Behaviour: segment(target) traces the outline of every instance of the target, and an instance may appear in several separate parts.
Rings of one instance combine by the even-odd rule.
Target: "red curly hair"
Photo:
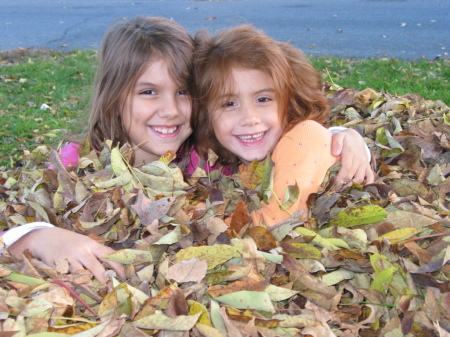
[[[240,162],[237,156],[226,149],[219,143],[212,128],[211,113],[218,103],[216,99],[230,90],[233,82],[232,69],[239,68],[262,71],[270,76],[274,82],[277,100],[280,109],[279,114],[280,121],[286,132],[303,120],[310,119],[325,125],[329,117],[329,107],[327,99],[323,93],[321,76],[300,50],[286,43],[279,42],[269,37],[261,31],[249,25],[243,25],[228,29],[224,29],[214,36],[205,31],[198,32],[194,39],[196,45],[191,76],[191,84],[194,107],[192,117],[192,122],[195,132],[195,139],[196,149],[201,157],[206,158],[208,149],[212,149],[219,157],[220,163],[224,165],[234,165]]]

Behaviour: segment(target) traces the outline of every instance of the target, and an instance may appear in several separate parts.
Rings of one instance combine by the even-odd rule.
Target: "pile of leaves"
[[[385,336],[449,336],[450,326],[450,244],[450,109],[440,101],[427,101],[414,93],[400,97],[374,91],[337,88],[333,85],[326,88],[334,107],[332,124],[354,127],[363,131],[379,177],[374,184],[363,186],[355,184],[337,192],[330,180],[318,194],[311,196],[307,222],[300,221],[301,215],[294,213],[287,221],[270,228],[252,225],[250,212],[258,207],[262,186],[270,173],[265,166],[252,165],[246,172],[228,177],[216,171],[207,174],[199,168],[191,177],[185,178],[169,153],[159,161],[137,168],[129,166],[130,149],[126,146],[114,147],[107,141],[101,153],[90,152],[88,145],[80,147],[81,159],[77,167],[64,167],[58,155],[43,145],[32,151],[25,166],[0,176],[0,226],[6,229],[35,221],[43,221],[84,234],[115,249],[107,258],[126,265],[126,280],[120,279],[110,269],[107,282],[99,284],[86,269],[69,274],[67,262],[48,267],[25,251],[23,262],[18,262],[4,249],[0,267],[0,316],[2,336],[81,336]],[[285,198],[288,204],[296,193],[292,193]]]

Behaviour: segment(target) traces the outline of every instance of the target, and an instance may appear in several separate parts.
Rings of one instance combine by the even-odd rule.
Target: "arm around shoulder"
[[[298,124],[283,136],[280,140],[273,153],[272,158],[274,165],[273,188],[274,193],[271,197],[268,204],[262,203],[262,208],[257,212],[253,218],[256,222],[258,216],[262,216],[266,225],[271,226],[279,222],[287,219],[293,212],[307,208],[306,203],[309,194],[316,192],[323,180],[328,169],[336,163],[337,158],[331,155],[331,133],[317,122],[307,120]],[[280,202],[283,200],[287,187],[296,184],[299,188],[299,196],[296,202],[287,211],[280,209]]]

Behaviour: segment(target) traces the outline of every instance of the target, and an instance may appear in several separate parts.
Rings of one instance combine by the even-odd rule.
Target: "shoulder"
[[[331,132],[327,129],[317,122],[312,120],[306,120],[297,124],[282,137],[282,139],[289,140],[294,140],[306,138],[311,139],[331,139]]]

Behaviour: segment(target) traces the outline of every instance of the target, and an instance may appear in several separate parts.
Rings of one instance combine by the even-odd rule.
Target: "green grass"
[[[61,140],[62,131],[51,137],[48,132],[55,130],[67,130],[72,133],[81,131],[80,123],[86,125],[88,104],[92,81],[98,56],[93,51],[87,52],[77,52],[68,53],[44,52],[37,57],[29,57],[25,55],[4,55],[0,62],[0,126],[0,165],[8,167],[16,166],[16,161],[21,159],[24,150],[35,148],[39,143],[54,144]],[[49,105],[49,109],[40,109],[43,104]]]
[[[419,93],[423,98],[433,100],[443,100],[448,106],[450,103],[450,60],[428,61],[423,60],[414,62],[391,59],[359,59],[355,60],[349,59],[327,58],[322,57],[312,59],[314,66],[321,71],[324,80],[330,81],[330,77],[325,69],[330,73],[332,81],[340,86],[361,89],[370,87],[377,91],[384,90],[390,94],[403,95],[410,93]]]
[[[51,132],[55,130],[67,130],[73,133],[80,132],[87,122],[87,114],[90,92],[97,61],[97,54],[93,51],[75,51],[67,53],[53,51],[19,50],[0,52],[0,126],[0,165],[5,169],[16,166],[23,156],[24,150],[32,149],[42,143],[56,145],[61,139],[61,133]],[[312,58],[313,65],[319,69],[325,81],[333,82],[342,86],[363,89],[370,87],[377,91],[384,90],[392,94],[403,95],[409,93],[418,93],[426,99],[441,100],[450,105],[450,60],[408,62],[388,59],[343,59],[327,57]],[[45,103],[52,109],[42,110],[40,108]]]

